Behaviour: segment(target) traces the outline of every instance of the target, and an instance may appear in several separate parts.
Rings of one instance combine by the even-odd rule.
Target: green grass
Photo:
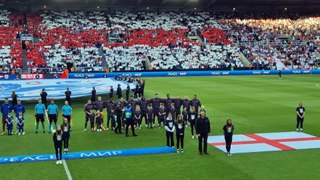
[[[215,77],[183,77],[161,78],[146,78],[146,88],[145,93],[147,98],[151,98],[156,91],[162,98],[169,92],[171,97],[182,96],[192,97],[196,93],[205,106],[212,126],[212,135],[222,135],[222,127],[227,118],[232,118],[235,125],[235,134],[250,133],[277,132],[294,131],[296,121],[295,108],[301,100],[306,108],[305,125],[304,132],[320,136],[318,119],[320,112],[319,104],[320,88],[315,85],[320,83],[319,76],[311,75],[291,75],[285,76],[280,80],[275,76],[237,76]],[[190,128],[186,128],[185,154],[173,154],[140,156],[77,160],[71,160],[67,161],[73,179],[168,179],[172,178],[195,179],[284,179],[315,179],[320,178],[317,168],[320,164],[319,158],[320,150],[306,150],[279,152],[272,152],[234,155],[231,159],[221,151],[209,145],[209,156],[200,156],[197,151],[197,140],[191,140]],[[82,132],[84,119],[83,105],[86,101],[86,97],[73,101],[73,129],[70,142],[70,151],[77,151],[100,150],[110,149],[165,146],[165,134],[164,129],[155,129],[151,130],[144,128],[136,133],[140,136],[126,138],[122,135],[117,135],[110,131],[101,133]],[[25,103],[27,107],[26,122],[26,136],[0,136],[0,156],[50,153],[54,152],[51,135],[45,134],[34,134],[33,103]],[[52,161],[47,162],[27,163],[0,165],[0,179],[67,179],[62,165],[57,165]],[[58,102],[61,109],[62,102]]]

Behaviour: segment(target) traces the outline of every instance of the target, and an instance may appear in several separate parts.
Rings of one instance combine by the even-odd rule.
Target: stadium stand
[[[252,69],[279,69],[278,64],[283,64],[286,69],[309,69],[316,65],[319,52],[319,38],[320,20],[318,16],[292,18],[279,16],[268,18],[256,14],[253,20],[248,14],[238,18],[236,15],[218,14],[203,12],[182,13],[172,12],[113,12],[113,13],[98,11],[87,12],[83,11],[45,11],[33,14],[25,14],[1,10],[0,43],[1,58],[0,63],[3,72],[10,72],[14,68],[22,68],[24,60],[31,72],[41,72],[41,68],[51,71],[64,71],[68,62],[72,63],[76,71],[102,71],[106,68],[110,68],[116,71],[141,70],[194,69],[207,69],[218,68],[222,69],[239,68],[245,68],[245,64],[241,58],[242,53],[249,62]],[[33,41],[22,41],[23,34],[33,37]]]

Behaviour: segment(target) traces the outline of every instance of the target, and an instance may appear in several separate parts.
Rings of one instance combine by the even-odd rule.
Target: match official
[[[36,132],[35,132],[37,135],[38,131],[39,121],[41,121],[42,125],[42,130],[44,134],[45,132],[44,121],[44,117],[46,109],[44,104],[42,104],[42,100],[40,98],[38,101],[38,104],[35,105],[35,110],[36,126]]]

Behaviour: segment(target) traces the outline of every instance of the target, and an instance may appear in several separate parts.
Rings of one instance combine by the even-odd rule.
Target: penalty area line
[[[73,180],[73,179],[69,170],[67,164],[65,160],[62,160],[64,168],[65,171],[68,178],[68,180]]]

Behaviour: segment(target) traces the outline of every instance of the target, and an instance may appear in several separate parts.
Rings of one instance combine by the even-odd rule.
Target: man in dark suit
[[[202,111],[200,112],[200,116],[197,120],[195,125],[199,143],[199,152],[201,155],[204,151],[205,154],[208,154],[207,149],[207,144],[208,134],[209,134],[211,129],[210,128],[210,122],[206,115],[204,111]],[[202,149],[202,142],[204,143],[204,147]]]

